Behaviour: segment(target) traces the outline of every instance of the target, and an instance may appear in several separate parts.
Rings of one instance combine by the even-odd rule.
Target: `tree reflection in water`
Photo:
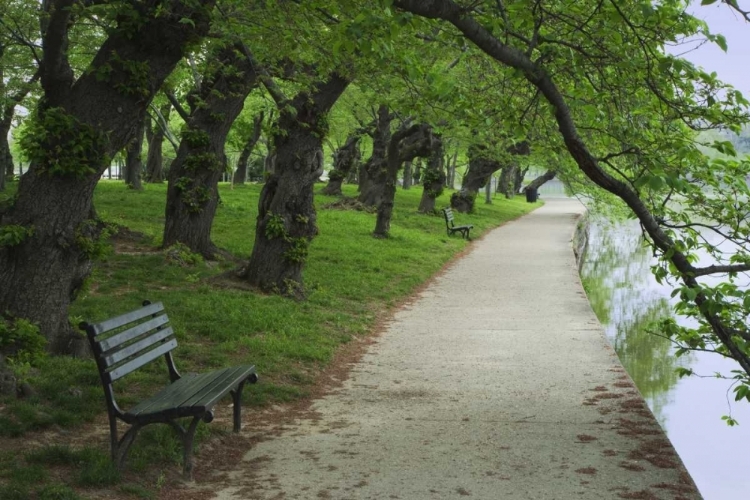
[[[639,228],[633,221],[615,222],[592,218],[589,236],[589,246],[581,271],[582,280],[590,302],[609,339],[623,364],[662,426],[667,425],[662,410],[670,401],[670,391],[678,381],[675,369],[680,366],[687,367],[691,361],[690,356],[675,357],[670,341],[654,332],[656,322],[671,314],[669,302],[653,288],[649,280],[651,259],[647,248],[642,245]]]

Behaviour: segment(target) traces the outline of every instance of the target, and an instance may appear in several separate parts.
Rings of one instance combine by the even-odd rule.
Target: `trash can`
[[[525,192],[526,196],[526,201],[530,203],[536,202],[538,198],[538,193],[536,188],[527,188]]]

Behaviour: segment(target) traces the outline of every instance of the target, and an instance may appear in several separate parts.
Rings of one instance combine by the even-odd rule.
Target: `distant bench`
[[[471,228],[472,229],[474,225],[466,225],[456,226],[454,220],[453,212],[451,208],[447,206],[447,208],[442,209],[445,219],[447,230],[448,237],[459,231],[463,238],[470,240],[469,234]]]
[[[95,324],[82,323],[78,326],[86,332],[94,354],[103,386],[109,416],[111,452],[112,460],[120,470],[124,465],[127,453],[141,427],[154,423],[166,423],[175,428],[183,440],[184,474],[190,479],[192,472],[192,451],[195,432],[200,419],[207,423],[213,421],[215,404],[224,396],[231,393],[233,400],[234,432],[239,432],[241,425],[241,394],[245,382],[255,383],[258,379],[254,366],[249,365],[226,368],[208,373],[179,375],[170,352],[178,345],[162,304],[145,301],[142,308]],[[170,384],[154,395],[124,412],[117,404],[112,383],[161,356],[165,358]],[[117,418],[131,426],[118,441]],[[178,423],[177,418],[193,418],[187,429]]]

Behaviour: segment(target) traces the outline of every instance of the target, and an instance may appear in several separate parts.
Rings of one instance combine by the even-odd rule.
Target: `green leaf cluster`
[[[13,318],[9,316],[0,316],[0,353],[7,358],[16,369],[21,369],[25,366],[35,366],[38,362],[46,357],[45,349],[47,342],[37,326],[24,318]]]
[[[102,166],[108,164],[109,158],[102,152],[107,150],[108,142],[106,134],[90,125],[81,122],[61,108],[42,109],[34,116],[28,119],[19,139],[20,146],[27,160],[40,165],[42,170],[52,175],[81,178],[97,173]]]
[[[2,225],[0,228],[0,248],[5,247],[12,247],[17,246],[24,242],[25,240],[33,235],[34,231],[34,227],[27,227],[19,225]]]

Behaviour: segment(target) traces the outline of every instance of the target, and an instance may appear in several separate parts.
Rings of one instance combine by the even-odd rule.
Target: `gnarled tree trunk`
[[[515,164],[512,163],[501,168],[501,174],[498,183],[497,192],[503,194],[507,199],[511,199],[515,196],[514,185],[515,187],[514,180],[519,169],[519,167]]]
[[[341,196],[342,192],[341,187],[344,179],[348,177],[352,170],[356,170],[360,162],[361,156],[359,148],[360,135],[350,135],[347,140],[346,143],[334,152],[334,168],[329,174],[329,181],[327,185],[322,191],[323,194]]]
[[[186,46],[195,43],[208,32],[212,1],[188,2],[173,1],[157,15],[162,2],[132,3],[141,21],[133,25],[131,19],[111,31],[86,71],[76,80],[66,56],[72,12],[69,0],[44,2],[47,11],[43,22],[41,80],[44,98],[33,119],[40,128],[52,133],[27,136],[25,148],[32,156],[30,169],[21,179],[14,205],[0,214],[0,231],[10,230],[21,236],[16,243],[0,246],[0,311],[30,320],[39,326],[53,352],[69,351],[72,339],[81,339],[79,334],[72,334],[68,319],[68,306],[91,269],[92,250],[100,238],[100,226],[92,218],[94,189],[111,156],[124,148],[135,133],[136,124],[143,122],[149,101],[182,57]],[[132,65],[148,67],[141,81],[132,80]],[[54,126],[62,121],[67,125],[63,131]]]
[[[0,120],[0,191],[5,190],[6,178],[9,178],[8,173],[9,171],[12,176],[13,170],[13,159],[11,155],[7,135],[10,129],[10,120]]]
[[[391,135],[390,129],[392,118],[386,105],[380,105],[377,114],[377,123],[373,135],[373,151],[363,168],[364,173],[360,180],[360,187],[361,191],[358,200],[365,205],[371,207],[376,207],[380,204],[388,177],[388,167],[387,150]]]
[[[557,172],[556,170],[548,170],[543,174],[534,179],[531,183],[524,188],[524,192],[530,189],[537,189],[548,181],[552,179],[556,176]]]
[[[264,181],[274,173],[276,160],[276,155],[272,148],[274,146],[270,145],[268,151],[264,159],[263,163]]]
[[[130,189],[139,190],[143,189],[141,178],[142,176],[143,163],[141,157],[143,145],[144,135],[146,124],[145,120],[141,120],[137,128],[134,136],[131,140],[126,149],[126,158],[124,179],[126,184]]]
[[[423,169],[422,180],[423,190],[422,195],[418,209],[418,212],[428,214],[433,213],[435,209],[436,199],[442,194],[446,180],[446,176],[443,165],[444,157],[444,153],[442,141],[438,140],[433,143],[433,148],[427,161],[426,167]]]
[[[523,168],[518,168],[516,169],[514,177],[513,182],[514,195],[519,193],[521,189],[525,176],[529,169],[529,167]]]
[[[403,170],[403,182],[402,187],[406,190],[410,189],[413,183],[413,165],[412,161],[408,161],[404,163]]]
[[[486,147],[482,146],[471,146],[468,153],[469,159],[469,167],[463,181],[461,190],[453,194],[451,198],[451,205],[454,210],[465,213],[469,213],[473,211],[475,198],[479,190],[484,187],[493,173],[502,168],[502,164],[494,159],[490,158],[486,155]],[[526,140],[510,146],[506,150],[509,155],[528,155],[530,152],[530,145]]]
[[[457,149],[449,159],[446,165],[447,172],[446,187],[451,189],[455,189],[455,180],[457,161],[458,153]]]
[[[382,198],[378,206],[376,225],[373,235],[377,237],[388,237],[395,197],[398,171],[405,161],[410,161],[419,156],[427,156],[435,148],[434,143],[440,140],[432,132],[432,128],[427,124],[418,124],[407,128],[403,128],[395,133],[388,143],[387,156],[386,183],[383,187]]]
[[[468,169],[463,179],[461,190],[454,193],[451,197],[451,207],[458,212],[469,213],[473,212],[475,198],[480,189],[485,186],[492,174],[501,168],[500,163],[484,155],[486,148],[482,146],[471,146],[468,151],[469,161]]]
[[[145,181],[149,183],[160,183],[164,181],[163,164],[163,156],[162,147],[165,136],[165,132],[159,123],[153,123],[152,127],[147,125],[147,132],[148,150],[146,166],[146,176]],[[162,117],[168,122],[171,109],[171,104],[166,104],[159,111]]]
[[[254,246],[248,263],[239,276],[263,290],[301,298],[304,294],[302,272],[309,244],[317,233],[316,214],[313,202],[313,185],[323,172],[322,142],[327,132],[326,118],[331,108],[347,87],[349,80],[334,73],[324,82],[317,84],[311,91],[300,92],[293,100],[280,103],[280,115],[272,143],[275,158],[274,167],[261,192],[259,203]]]
[[[221,63],[216,71],[203,77],[200,92],[201,105],[194,108],[186,122],[176,157],[169,168],[165,226],[163,240],[164,248],[179,242],[208,259],[214,258],[217,250],[210,237],[211,229],[219,199],[218,192],[218,183],[226,169],[225,142],[232,125],[242,110],[247,96],[257,83],[257,76],[254,66],[238,47],[229,46],[220,50],[216,57]]]
[[[255,117],[253,127],[253,132],[246,142],[240,155],[238,160],[237,167],[232,179],[232,185],[243,185],[247,180],[247,172],[249,159],[256,145],[260,138],[262,129],[262,125],[264,118],[264,113],[260,112],[258,116]]]

